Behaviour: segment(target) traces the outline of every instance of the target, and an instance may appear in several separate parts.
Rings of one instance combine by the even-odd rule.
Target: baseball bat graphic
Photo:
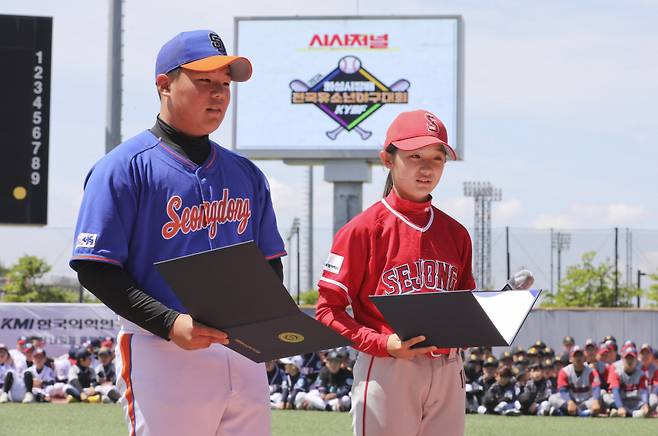
[[[407,90],[410,86],[410,82],[405,79],[399,79],[390,86],[388,90],[395,92],[403,92]],[[338,135],[344,130],[344,126],[339,126],[333,130],[326,132],[326,134],[330,139],[335,140]],[[367,131],[358,126],[354,128],[364,141],[372,135],[372,131]]]
[[[292,81],[291,81],[289,85],[292,90],[296,92],[306,92],[310,88],[307,84],[300,80],[296,79]]]
[[[326,134],[330,139],[335,140],[338,135],[344,130],[344,126],[339,126],[333,130],[326,132]],[[358,126],[353,129],[360,135],[360,137],[364,140],[365,140],[369,138],[372,134],[372,132],[370,131],[365,130]]]

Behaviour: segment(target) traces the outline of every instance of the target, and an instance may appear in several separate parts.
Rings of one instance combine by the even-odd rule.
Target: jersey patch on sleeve
[[[97,238],[97,234],[85,233],[81,233],[77,235],[76,248],[91,248],[95,247],[96,240]]]
[[[340,272],[341,267],[345,257],[332,253],[330,253],[326,262],[323,269],[326,271],[336,274]]]

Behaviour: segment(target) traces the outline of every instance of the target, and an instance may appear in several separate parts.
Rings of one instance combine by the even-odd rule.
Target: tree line
[[[614,264],[608,259],[595,263],[596,252],[592,251],[583,254],[580,263],[569,266],[565,277],[560,280],[558,291],[546,293],[541,307],[636,307],[638,297],[644,297],[650,301],[649,307],[658,308],[658,283],[654,283],[645,289],[639,288],[635,285],[629,286],[622,284],[622,278],[621,273],[615,271]],[[658,272],[646,276],[653,281],[658,281]]]
[[[52,268],[46,260],[36,256],[24,255],[12,265],[6,268],[0,263],[0,301],[7,302],[59,302],[63,303],[80,302],[81,290],[76,288],[44,283],[43,278]],[[99,301],[86,291],[82,293],[82,302],[97,302]]]
[[[596,252],[583,253],[580,263],[568,267],[565,277],[560,280],[559,292],[546,292],[541,307],[636,307],[637,297],[644,297],[650,302],[649,307],[658,307],[658,283],[652,284],[645,289],[639,289],[635,286],[627,286],[621,282],[621,273],[615,273],[614,266],[609,259],[595,263]],[[9,267],[0,266],[0,300],[6,302],[78,302],[80,298],[80,289],[44,283],[43,278],[52,268],[45,260],[36,256],[24,255]],[[317,301],[317,290],[310,290],[301,294],[301,303],[314,305]],[[85,291],[83,295],[83,302],[99,302],[94,296]],[[646,276],[652,281],[658,282],[658,272]],[[615,277],[618,285],[615,290]]]

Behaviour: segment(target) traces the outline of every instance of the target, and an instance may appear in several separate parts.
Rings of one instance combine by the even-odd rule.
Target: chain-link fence
[[[638,269],[641,273],[641,287],[646,290],[653,282],[647,274],[658,274],[658,230],[620,228],[596,229],[543,229],[512,227],[492,228],[491,274],[494,288],[501,288],[508,278],[508,252],[510,274],[524,268],[533,271],[535,278],[535,287],[551,292],[557,291],[559,279],[566,276],[568,267],[582,262],[583,253],[595,252],[594,264],[606,261],[614,267],[617,255],[618,286],[637,287]],[[316,283],[330,249],[333,235],[330,227],[314,226],[313,275]],[[290,257],[283,260],[287,267],[290,260],[290,290],[294,295],[297,289],[296,278],[296,248],[294,244],[289,249]],[[307,272],[305,260],[307,254],[302,245],[301,252],[301,265],[302,285]],[[645,306],[650,302],[645,298],[641,298],[641,305]]]
[[[508,263],[511,274],[524,267],[534,272],[537,287],[550,291],[557,291],[560,279],[565,277],[568,267],[582,262],[583,255],[588,252],[595,252],[594,264],[606,261],[618,271],[618,286],[637,287],[638,269],[641,274],[641,286],[646,289],[652,282],[649,277],[643,274],[658,274],[658,230],[649,230],[622,228],[600,229],[535,229],[510,227],[512,228],[495,228],[492,232],[492,274],[496,283],[503,283],[508,275]],[[508,252],[511,260],[507,261]],[[640,302],[646,304],[646,299]]]
[[[640,277],[642,288],[647,289],[653,282],[647,274],[658,274],[658,230],[617,228],[601,229],[540,229],[512,227],[492,228],[492,242],[491,268],[494,287],[502,287],[508,277],[507,255],[509,251],[509,267],[511,274],[525,267],[535,273],[536,287],[551,291],[557,290],[558,276],[565,277],[568,266],[580,263],[584,252],[596,251],[595,263],[608,260],[613,266],[616,253],[620,286],[637,286],[638,270],[642,273]],[[34,255],[45,258],[52,268],[46,279],[56,282],[62,277],[75,278],[74,273],[68,266],[73,238],[73,229],[65,227],[44,227],[35,233],[34,228],[24,227],[0,227],[0,262],[7,268],[23,255]],[[318,223],[314,226],[313,271],[308,271],[307,262],[306,244],[301,244],[300,268],[301,284],[305,283],[305,278],[309,273],[314,278],[311,282],[316,283],[330,249],[333,235],[330,223]],[[291,293],[296,294],[297,264],[296,241],[292,240],[292,247],[287,247],[290,256],[284,259],[286,274],[290,276],[289,286]],[[556,241],[559,235],[568,235],[568,244],[563,240],[559,253]],[[642,299],[641,303],[644,307],[649,301]]]

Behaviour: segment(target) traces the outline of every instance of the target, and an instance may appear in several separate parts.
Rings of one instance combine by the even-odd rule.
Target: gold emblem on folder
[[[284,342],[291,343],[299,343],[304,341],[305,339],[303,335],[299,333],[291,332],[283,332],[278,335],[278,339]]]

